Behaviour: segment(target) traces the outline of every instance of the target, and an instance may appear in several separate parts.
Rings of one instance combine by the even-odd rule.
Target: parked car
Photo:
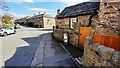
[[[20,25],[19,24],[15,24],[14,27],[16,29],[20,29]]]
[[[0,35],[2,36],[6,36],[10,34],[15,34],[16,32],[17,31],[13,28],[7,27],[1,27],[0,30]]]

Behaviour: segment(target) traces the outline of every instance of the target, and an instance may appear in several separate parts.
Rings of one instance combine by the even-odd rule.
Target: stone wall
[[[92,43],[93,39],[93,32],[90,37],[86,37],[86,41],[84,45],[84,49],[83,62],[83,66],[88,67],[92,67],[92,68],[97,66],[98,67],[109,68],[107,67],[114,68],[119,68],[120,64],[120,52],[118,52],[111,48],[107,47],[103,46],[105,45],[94,44]]]
[[[62,37],[63,35],[63,31],[60,29],[55,29],[54,27],[53,31],[53,35],[57,40],[62,41],[63,41]]]
[[[79,22],[81,26],[88,26],[89,20],[90,15],[85,15],[81,16],[76,17],[78,18],[78,22]]]
[[[73,30],[69,29],[53,29],[53,36],[58,40],[63,42],[63,35],[64,33],[68,33],[68,40],[69,38],[68,42],[69,44],[74,46],[78,47],[78,36],[79,38],[78,34],[74,33]]]
[[[120,16],[120,9],[119,11],[120,8],[119,7],[120,3],[117,1],[112,0],[115,2],[101,2],[100,5],[99,17],[99,21],[97,29],[99,33],[102,33],[109,34],[117,36],[120,35],[120,31],[119,33],[120,30],[120,27],[118,26],[120,22],[120,18],[119,20]]]
[[[93,45],[89,45],[87,49],[87,52],[83,52],[87,54],[84,54],[84,66],[98,66],[103,67],[101,66],[105,67],[104,66],[108,67],[109,66],[117,68],[119,68],[120,64],[120,57],[118,57],[118,53],[113,50],[113,49],[105,47],[105,46],[100,45],[96,44],[91,44]]]
[[[63,18],[61,19],[56,19],[56,26],[58,26],[60,28],[69,28],[69,18]]]
[[[80,26],[84,27],[89,25],[89,19],[90,15],[81,15],[83,16],[78,16],[73,18],[77,18],[77,23],[76,23],[74,28],[72,29],[70,29],[70,18],[66,18],[56,19],[56,26],[57,30],[56,28],[53,33],[54,33],[54,35],[58,40],[63,41],[62,38],[64,32],[67,32],[69,35],[69,43],[74,46],[78,47],[79,38],[78,40],[79,36],[80,28]],[[96,22],[94,21],[92,21],[92,26],[93,28],[96,27]],[[93,18],[93,19],[97,19],[98,17],[96,14]]]

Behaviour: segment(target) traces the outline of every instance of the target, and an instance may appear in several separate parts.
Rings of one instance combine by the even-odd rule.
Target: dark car
[[[20,25],[19,24],[15,24],[14,27],[16,29],[20,29]]]

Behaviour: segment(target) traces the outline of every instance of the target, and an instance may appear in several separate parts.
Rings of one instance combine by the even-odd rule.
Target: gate
[[[88,36],[90,36],[90,33],[92,28],[90,27],[80,27],[79,36],[79,40],[78,38],[79,42],[80,43],[78,43],[80,48],[83,48],[84,46],[85,38]]]

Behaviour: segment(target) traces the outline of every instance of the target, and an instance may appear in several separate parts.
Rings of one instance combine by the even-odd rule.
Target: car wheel
[[[3,35],[4,37],[7,36],[7,32],[4,32]]]
[[[16,32],[15,29],[13,34],[17,33]]]

